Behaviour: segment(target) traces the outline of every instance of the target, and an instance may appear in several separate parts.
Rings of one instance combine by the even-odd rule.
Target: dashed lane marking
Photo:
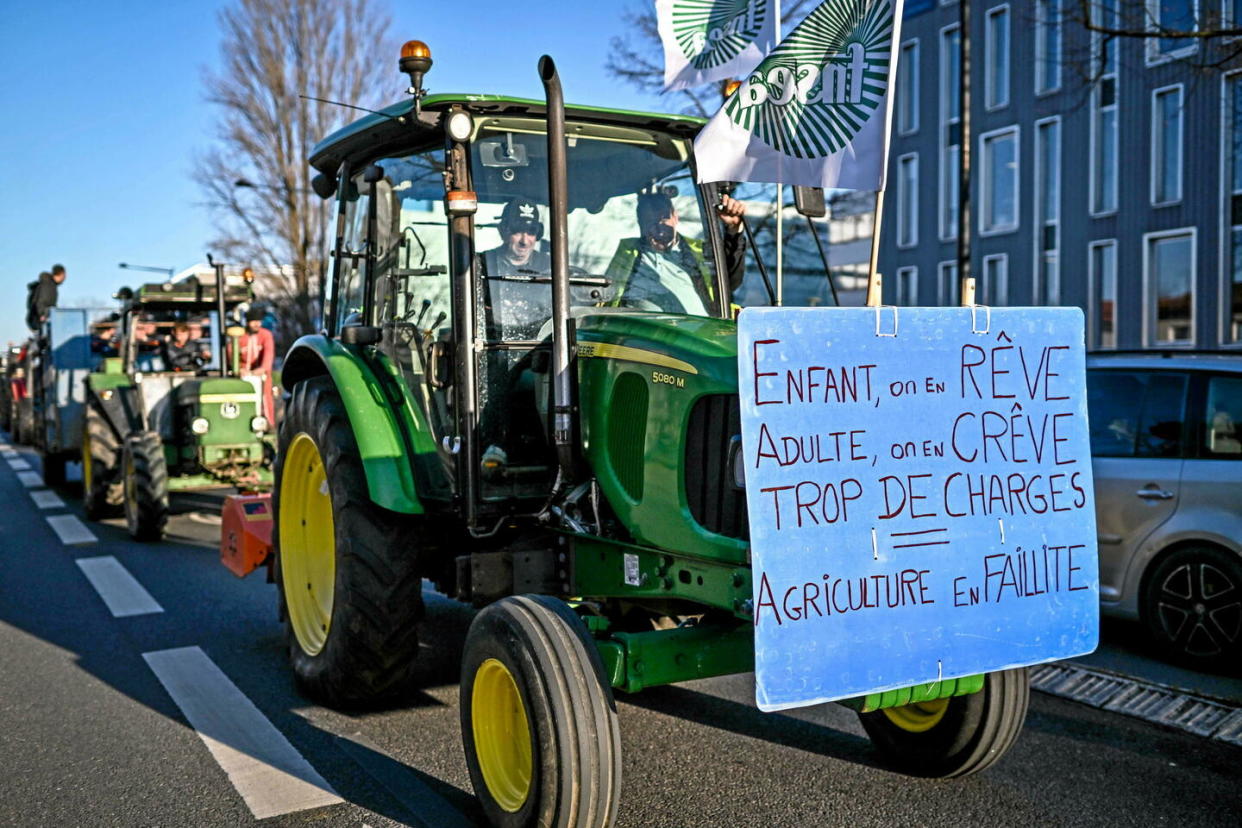
[[[77,563],[115,617],[122,617],[163,612],[162,608],[131,574],[112,555],[77,559]]]
[[[44,486],[43,481],[39,473],[32,471],[17,472],[17,479],[27,488],[38,488]]]
[[[29,470],[32,468],[28,462],[20,457],[5,459],[11,469],[15,471],[24,471]]]
[[[143,653],[143,657],[222,768],[255,817],[259,819],[340,803],[344,801],[307,761],[198,646]]]
[[[64,507],[64,501],[53,491],[44,489],[42,490],[32,490],[30,494],[37,507],[41,509],[58,508]]]
[[[60,515],[56,516],[49,516],[45,519],[58,536],[64,545],[76,545],[94,543],[98,541],[96,537],[75,515]]]

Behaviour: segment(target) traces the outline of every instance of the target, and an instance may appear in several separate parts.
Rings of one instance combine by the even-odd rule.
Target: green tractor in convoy
[[[136,290],[121,289],[118,356],[104,359],[103,369],[87,376],[86,409],[82,424],[81,453],[85,510],[89,518],[98,519],[124,512],[129,533],[138,540],[160,540],[169,514],[169,493],[229,485],[252,490],[270,485],[275,442],[263,413],[263,384],[258,378],[238,376],[235,346],[231,366],[225,338],[240,336],[242,329],[228,327],[230,312],[254,298],[249,282],[229,283],[218,264],[214,282],[192,276],[182,281],[144,284]],[[174,370],[164,362],[159,343],[166,329],[177,323],[190,324],[207,358],[196,370]]]
[[[740,433],[736,337],[717,186],[694,183],[692,145],[702,119],[563,104],[552,59],[539,62],[546,102],[488,95],[423,95],[420,85],[431,55],[415,40],[401,54],[415,97],[340,129],[312,150],[316,192],[336,199],[336,235],[322,333],[300,338],[286,356],[282,382],[289,395],[275,470],[273,568],[293,671],[303,692],[329,704],[355,705],[393,697],[408,688],[417,651],[424,577],[444,594],[479,607],[465,642],[460,690],[463,741],[471,778],[486,815],[497,825],[606,826],[616,818],[622,778],[615,692],[753,670],[753,607],[744,484],[733,470]],[[921,776],[948,777],[975,773],[996,761],[1018,737],[1028,704],[1028,672],[1016,669],[850,699],[880,752],[894,765]],[[680,233],[699,250],[706,314],[673,313],[635,295],[608,266],[635,238],[638,194],[654,192],[673,201]],[[525,204],[540,244],[550,243],[550,270],[487,271],[487,252],[503,243],[497,222],[516,199]]]

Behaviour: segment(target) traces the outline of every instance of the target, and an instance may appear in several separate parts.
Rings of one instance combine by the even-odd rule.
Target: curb
[[[1106,710],[1123,714],[1242,748],[1242,707],[1193,695],[1171,687],[1065,663],[1039,665],[1031,668],[1031,685],[1034,689]]]

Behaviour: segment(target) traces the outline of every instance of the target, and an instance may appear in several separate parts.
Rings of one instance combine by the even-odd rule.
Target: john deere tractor
[[[229,312],[253,298],[249,282],[227,283],[219,265],[214,282],[191,277],[183,281],[144,284],[136,290],[124,289],[117,295],[121,300],[119,356],[105,360],[103,370],[89,375],[81,445],[85,510],[93,520],[123,511],[130,534],[141,541],[162,538],[169,511],[169,493],[228,485],[251,489],[270,485],[274,444],[262,403],[263,383],[256,377],[241,377],[226,347],[227,336],[240,336],[241,328],[228,328]],[[165,364],[160,344],[178,322],[190,326],[204,353],[200,365],[179,371]]]
[[[486,95],[422,95],[430,54],[417,40],[402,50],[415,98],[370,115],[326,138],[312,152],[316,192],[336,198],[336,235],[323,333],[298,339],[284,362],[283,383],[291,398],[281,430],[274,496],[274,568],[293,672],[304,692],[329,704],[354,705],[392,697],[407,689],[417,653],[424,577],[445,594],[478,607],[462,656],[461,730],[473,786],[488,817],[497,825],[607,826],[619,807],[622,762],[614,693],[754,669],[752,589],[744,489],[729,467],[740,432],[736,333],[718,187],[695,185],[691,148],[701,119],[563,104],[556,68],[548,57],[539,63],[546,101]],[[971,774],[995,763],[1019,735],[1028,701],[1027,673],[1022,668],[851,699],[882,755],[912,773],[941,777]],[[672,202],[701,311],[692,313],[628,282],[624,264],[637,239],[638,198],[653,193]],[[535,253],[508,269],[488,265],[515,232],[535,237]]]

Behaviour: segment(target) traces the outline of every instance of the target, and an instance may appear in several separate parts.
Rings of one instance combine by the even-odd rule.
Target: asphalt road
[[[176,496],[169,541],[152,545],[132,543],[120,523],[56,522],[63,534],[82,526],[96,539],[78,544],[63,541],[48,517],[82,515],[73,483],[54,490],[64,505],[37,506],[33,494],[47,489],[17,475],[39,470],[38,460],[24,448],[0,462],[0,748],[0,825],[250,825],[260,820],[267,825],[442,826],[481,824],[459,742],[458,657],[472,611],[429,593],[417,692],[394,708],[344,714],[319,707],[298,696],[286,667],[273,587],[259,573],[237,580],[218,563],[218,496]],[[660,688],[618,699],[625,761],[620,826],[1042,825],[1238,825],[1242,818],[1242,749],[1035,692],[1023,736],[1003,761],[979,776],[949,783],[913,779],[883,769],[853,713],[835,704],[770,715],[754,709],[752,677],[743,675]],[[227,714],[245,715],[241,732],[228,716],[202,707],[214,699]],[[1238,688],[1237,678],[1219,678],[1226,693]],[[272,777],[271,765],[293,769]]]

